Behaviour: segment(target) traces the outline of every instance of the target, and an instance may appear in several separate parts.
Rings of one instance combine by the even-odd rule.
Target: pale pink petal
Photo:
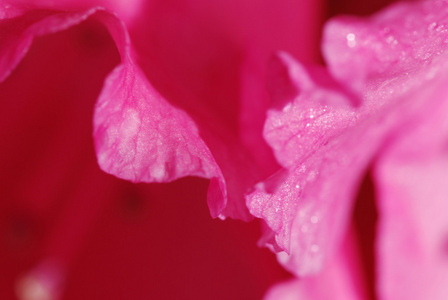
[[[335,84],[324,70],[309,70],[295,62],[289,56],[282,54],[277,62],[275,70],[284,77],[279,84],[280,93],[272,93],[274,100],[274,108],[269,111],[265,129],[265,137],[274,150],[278,160],[285,168],[257,186],[254,192],[248,195],[247,200],[248,207],[253,215],[264,219],[275,234],[275,242],[287,253],[278,253],[279,260],[289,270],[298,275],[315,273],[320,270],[327,256],[333,252],[344,234],[351,210],[351,203],[356,194],[361,176],[366,169],[387,122],[383,126],[373,127],[377,119],[358,120],[360,115],[352,105],[352,97]],[[297,94],[290,100],[295,88]]]
[[[380,98],[380,103],[386,103],[393,99],[398,102],[396,107],[383,113],[393,115],[396,124],[389,134],[384,152],[380,153],[376,173],[380,213],[378,239],[378,292],[382,299],[447,299],[446,282],[448,275],[447,242],[448,226],[446,215],[448,208],[446,199],[447,137],[446,113],[447,109],[446,85],[447,79],[448,3],[444,1],[425,1],[414,4],[398,4],[366,21],[347,22],[343,20],[333,23],[334,27],[327,30],[327,41],[334,43],[334,47],[327,47],[326,52],[332,62],[332,70],[339,78],[345,80],[355,89],[364,88],[365,102]],[[358,74],[347,71],[350,64],[358,66]],[[358,82],[354,78],[363,78]]]
[[[107,26],[116,42],[122,57],[122,64],[115,69],[106,80],[104,88],[97,102],[94,118],[94,133],[98,162],[103,170],[118,177],[136,182],[165,182],[188,176],[197,176],[211,179],[207,200],[212,217],[224,218],[229,215],[247,220],[251,219],[244,204],[227,196],[228,192],[246,185],[244,181],[233,183],[236,176],[225,179],[220,171],[227,166],[218,166],[202,138],[216,141],[210,146],[228,150],[219,152],[215,151],[214,156],[233,157],[244,164],[249,165],[244,159],[244,155],[234,155],[230,145],[235,145],[226,138],[219,139],[216,133],[204,132],[200,134],[196,124],[188,114],[169,103],[155,90],[139,67],[134,63],[133,52],[125,26],[109,15],[100,14],[102,20]],[[222,142],[229,142],[226,148]],[[247,176],[246,180],[251,180],[252,176]]]
[[[323,50],[330,72],[346,86],[364,95],[364,101],[374,101],[378,107],[389,100],[416,88],[432,78],[441,70],[446,69],[448,64],[444,52],[447,42],[447,3],[443,1],[422,1],[414,3],[398,3],[369,18],[340,17],[328,22],[325,28],[323,43]]]
[[[94,135],[99,164],[102,169],[121,178],[137,182],[165,182],[191,175],[208,178],[217,177],[219,173],[208,149],[199,136],[196,126],[187,114],[167,103],[151,86],[137,66],[129,63],[118,66],[108,77],[102,92],[97,102],[94,119]]]
[[[279,163],[285,167],[293,166],[300,160],[309,155],[326,144],[331,137],[339,135],[344,129],[354,124],[359,118],[358,113],[353,104],[358,100],[346,92],[331,77],[325,69],[317,67],[307,67],[296,62],[292,57],[285,53],[280,53],[277,59],[271,61],[270,76],[271,108],[267,113],[267,118],[264,128],[264,136],[273,149]]]
[[[377,164],[375,175],[380,214],[377,246],[378,292],[382,299],[387,300],[448,299],[447,281],[448,277],[448,196],[448,119],[446,115],[448,108],[448,98],[446,92],[446,84],[448,77],[445,76],[411,97],[416,103],[425,100],[422,105],[397,132],[393,139],[387,146]]]
[[[319,271],[327,256],[331,256],[337,246],[344,231],[360,178],[380,148],[392,138],[399,127],[411,120],[413,115],[425,105],[426,97],[415,98],[410,96],[444,74],[447,62],[445,51],[447,36],[445,16],[448,10],[446,2],[427,2],[416,4],[399,4],[369,19],[360,20],[342,18],[329,23],[325,32],[324,47],[329,66],[330,74],[321,71],[317,72],[295,63],[285,55],[281,56],[277,80],[271,93],[274,102],[265,126],[265,137],[274,150],[277,159],[285,169],[259,185],[247,200],[251,213],[265,220],[274,233],[275,241],[286,253],[279,253],[279,260],[291,271],[301,275]],[[273,242],[272,235],[264,239]]]
[[[100,13],[101,20],[105,23],[116,43],[122,57],[122,63],[108,76],[95,108],[94,121],[94,136],[99,165],[105,171],[118,177],[136,182],[166,182],[187,176],[197,176],[211,179],[209,190],[208,203],[212,216],[225,218],[224,209],[231,210],[236,215],[247,219],[245,212],[241,205],[236,207],[231,205],[227,208],[227,196],[226,183],[220,169],[203,140],[195,123],[188,114],[169,103],[155,90],[139,67],[134,62],[132,49],[125,26],[110,15]]]
[[[359,258],[356,254],[357,251],[353,235],[347,237],[343,245],[326,268],[316,275],[292,280],[273,286],[267,293],[264,298],[266,300],[322,300],[333,299],[356,300],[367,299],[362,282],[362,275],[359,263]]]

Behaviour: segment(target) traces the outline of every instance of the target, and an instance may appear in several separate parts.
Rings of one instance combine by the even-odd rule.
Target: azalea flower
[[[296,278],[273,287],[266,295],[266,299],[363,299],[376,296],[381,299],[445,299],[447,222],[444,180],[446,112],[444,93],[447,1],[430,1],[392,6],[367,19],[337,18],[326,24],[323,40],[324,67],[314,66],[319,59],[317,44],[323,9],[318,1],[279,2],[261,1],[254,6],[241,1],[103,1],[0,1],[0,97],[6,100],[2,119],[5,139],[2,196],[9,200],[2,203],[4,298],[38,299],[74,299],[207,298],[258,298],[276,281],[290,277],[267,253],[255,247],[260,222],[264,233],[259,243],[277,254],[278,262]],[[355,219],[375,215],[375,200],[379,211],[375,239],[375,253],[369,236],[366,240],[356,235],[363,223]],[[252,223],[244,227],[232,221],[212,222],[206,211],[205,198],[212,217],[241,219]],[[103,171],[131,182],[125,182],[99,171],[98,165]],[[360,213],[367,202],[369,211]],[[279,53],[267,63],[273,52]]]

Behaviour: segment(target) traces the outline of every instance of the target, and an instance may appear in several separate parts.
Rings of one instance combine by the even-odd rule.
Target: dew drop
[[[428,25],[428,30],[430,31],[434,30],[437,26],[437,23],[435,22],[432,23]]]
[[[355,47],[356,45],[356,38],[355,34],[351,33],[349,34],[348,34],[346,38],[347,40],[347,45],[351,48]]]

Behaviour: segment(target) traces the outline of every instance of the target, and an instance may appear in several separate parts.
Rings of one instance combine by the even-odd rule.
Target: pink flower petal
[[[99,165],[106,172],[121,178],[137,182],[168,182],[187,176],[197,176],[211,179],[208,197],[209,208],[213,217],[225,217],[223,209],[235,209],[235,216],[245,216],[245,209],[241,209],[242,205],[235,207],[231,205],[227,208],[227,196],[226,183],[220,170],[208,148],[200,136],[196,124],[186,113],[170,104],[154,89],[138,66],[133,61],[132,49],[125,26],[109,15],[100,15],[114,38],[122,57],[122,64],[115,69],[107,78],[103,90],[98,99],[94,116],[94,136]]]
[[[412,116],[422,108],[428,95],[416,98],[411,95],[445,73],[447,63],[444,52],[446,45],[446,2],[428,2],[417,4],[399,4],[369,19],[364,20],[343,18],[329,23],[325,32],[324,49],[329,65],[329,74],[324,71],[307,68],[296,63],[287,55],[281,54],[273,69],[271,97],[274,101],[265,125],[265,137],[273,149],[276,157],[284,169],[256,187],[255,191],[246,198],[252,214],[265,220],[273,231],[264,238],[276,250],[278,246],[287,253],[279,253],[279,259],[287,269],[299,275],[319,272],[327,256],[332,255],[346,229],[347,220],[360,179],[375,155],[389,139],[393,139],[396,129],[412,120]]]
[[[448,228],[446,217],[447,205],[446,196],[448,192],[444,180],[447,176],[446,145],[447,127],[446,118],[447,104],[446,91],[447,74],[448,4],[443,1],[425,1],[415,4],[398,4],[366,21],[333,23],[334,27],[328,29],[327,41],[332,41],[337,33],[340,37],[334,39],[334,47],[328,47],[326,52],[332,61],[333,72],[349,84],[348,78],[357,78],[355,74],[347,72],[348,65],[354,63],[364,81],[351,86],[365,89],[365,100],[380,99],[380,104],[392,101],[398,102],[396,106],[383,113],[394,119],[394,129],[389,131],[385,149],[379,155],[376,174],[380,212],[378,239],[378,294],[385,299],[446,299],[447,295],[445,282],[448,275],[446,244]]]
[[[66,29],[83,21],[95,12],[95,8],[84,12],[76,13],[65,13],[63,12],[57,13],[45,11],[32,11],[11,19],[7,18],[3,15],[4,19],[1,20],[0,27],[0,83],[7,77],[23,58],[26,54],[34,37],[45,35]]]
[[[447,183],[448,173],[448,152],[447,148],[448,124],[446,114],[448,110],[448,99],[446,95],[446,83],[448,79],[446,74],[433,84],[427,84],[423,90],[414,94],[410,99],[423,104],[397,132],[393,140],[387,146],[377,164],[375,175],[378,188],[379,209],[380,215],[377,246],[378,256],[378,292],[382,299],[446,299],[448,295],[446,284],[448,276],[448,219],[446,215],[448,211],[448,187]]]
[[[284,78],[281,82],[295,86],[287,89],[280,84],[280,91],[296,90],[301,92],[289,103],[287,98],[274,102],[284,104],[283,109],[273,108],[268,113],[268,119],[265,126],[265,137],[273,148],[277,158],[285,168],[264,182],[259,184],[254,192],[248,195],[247,202],[249,209],[254,216],[264,219],[275,234],[275,242],[287,253],[279,253],[279,259],[287,269],[299,275],[319,272],[326,256],[333,252],[345,231],[348,217],[351,211],[351,201],[356,194],[360,178],[370,161],[371,154],[375,151],[375,144],[381,136],[382,126],[366,135],[366,131],[375,120],[358,121],[361,115],[352,105],[352,97],[330,80],[323,70],[308,70],[295,62],[289,56],[282,54],[276,66]],[[282,98],[291,97],[291,92],[277,94]],[[358,122],[359,126],[352,126]]]
[[[106,81],[105,86],[97,102],[94,120],[96,146],[99,164],[104,170],[117,176],[135,182],[163,182],[170,181],[189,175],[195,175],[209,178],[214,176],[214,170],[208,166],[213,163],[213,159],[199,136],[195,125],[186,114],[167,103],[151,86],[137,66],[129,63],[117,67],[109,76]]]
[[[122,20],[128,24],[132,23],[133,18],[139,13],[143,4],[143,0],[60,0],[56,1],[50,0],[41,0],[37,1],[33,0],[0,0],[0,17],[6,17],[10,18],[14,16],[20,15],[28,11],[46,10],[55,11],[84,11],[96,7],[101,7],[116,14]]]
[[[305,300],[320,300],[333,299],[356,300],[367,299],[361,281],[362,275],[359,263],[359,258],[356,254],[356,248],[355,241],[351,232],[351,235],[347,237],[343,245],[325,269],[317,275],[293,280],[275,285],[269,290],[265,296],[264,300],[294,300],[298,299]]]
[[[446,33],[448,22],[446,16],[446,3],[442,1],[423,1],[416,3],[398,3],[381,12],[367,19],[342,17],[333,20],[327,23],[324,34],[323,51],[331,74],[346,86],[364,95],[364,101],[375,101],[378,107],[392,98],[416,88],[425,82],[432,79],[440,70],[446,69],[447,63],[443,54],[447,42]]]
[[[191,175],[208,178],[218,177],[220,173],[208,149],[199,136],[196,126],[190,118],[183,112],[167,103],[151,86],[139,69],[130,62],[119,66],[110,74],[106,81],[105,86],[97,102],[94,119],[94,133],[98,162],[103,170],[118,177],[136,182],[165,182]]]

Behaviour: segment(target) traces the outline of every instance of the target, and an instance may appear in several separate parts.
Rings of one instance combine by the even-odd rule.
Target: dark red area
[[[375,242],[376,228],[378,217],[378,213],[375,201],[375,188],[370,172],[363,179],[355,204],[353,216],[353,221],[360,252],[360,256],[365,277],[367,290],[367,294],[370,300],[377,300],[375,288]]]
[[[328,0],[328,13],[329,17],[340,15],[368,16],[379,11],[392,3],[397,2],[393,0],[378,0],[374,1],[364,0]],[[406,0],[410,2],[414,0]]]

